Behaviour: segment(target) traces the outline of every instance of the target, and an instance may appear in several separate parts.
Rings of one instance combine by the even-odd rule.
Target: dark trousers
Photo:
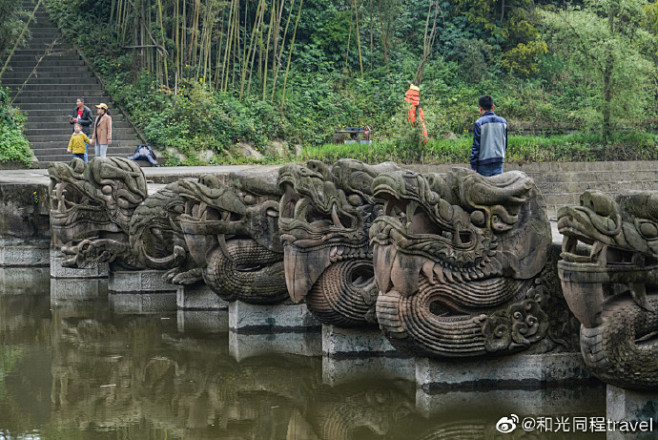
[[[504,173],[503,172],[503,163],[491,163],[493,164],[478,165],[477,171],[480,175],[488,177]]]
[[[128,157],[128,159],[133,160],[146,159],[151,165],[155,166],[159,165],[156,159],[150,154],[144,154],[136,153]]]

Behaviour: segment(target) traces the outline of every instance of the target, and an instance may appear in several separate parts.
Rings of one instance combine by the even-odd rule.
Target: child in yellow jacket
[[[87,162],[85,159],[85,155],[86,147],[85,143],[90,143],[89,138],[82,132],[82,128],[81,124],[77,123],[73,126],[74,132],[71,137],[68,145],[67,152],[73,153],[73,157],[79,158]]]

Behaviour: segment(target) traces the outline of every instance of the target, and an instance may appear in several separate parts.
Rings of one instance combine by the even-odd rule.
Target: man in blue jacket
[[[470,161],[471,169],[484,176],[494,176],[503,172],[503,166],[507,144],[507,121],[503,118],[496,115],[493,111],[495,106],[491,95],[484,95],[479,98],[478,104],[481,116],[474,124],[474,132],[472,150]]]

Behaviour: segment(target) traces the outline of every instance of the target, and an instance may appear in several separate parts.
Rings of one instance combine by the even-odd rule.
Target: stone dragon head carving
[[[146,180],[138,165],[131,161],[117,158],[94,158],[88,165],[79,159],[75,159],[69,164],[54,162],[49,165],[51,204],[50,218],[54,245],[59,248],[76,244],[85,239],[103,239],[108,236],[119,237],[123,234],[126,242],[130,220],[135,210],[147,197],[147,189]],[[70,265],[77,265],[75,256],[66,263]]]
[[[466,357],[508,354],[535,346],[537,350],[548,350],[547,343],[539,344],[549,333],[549,310],[559,288],[556,277],[546,267],[550,260],[551,238],[550,226],[542,205],[542,199],[533,181],[522,172],[510,172],[487,179],[469,170],[454,168],[446,174],[421,174],[406,170],[378,175],[373,182],[373,194],[384,202],[384,214],[375,221],[370,230],[376,279],[379,292],[376,309],[379,324],[396,347],[421,355],[433,357]]]
[[[278,215],[280,192],[277,186],[275,173],[245,173],[230,173],[227,182],[222,182],[218,176],[204,176],[197,182],[180,180],[180,194],[185,201],[185,211],[181,218],[181,226],[192,256],[202,269],[204,280],[215,293],[229,301],[237,299],[254,304],[269,304],[282,302],[288,297],[283,270],[283,253],[278,227]]]
[[[186,273],[191,269],[177,216],[183,212],[183,203],[176,190],[178,183],[168,185],[149,197],[145,176],[139,166],[133,161],[121,158],[94,158],[87,164],[76,158],[69,164],[53,163],[49,166],[51,201],[51,224],[55,237],[54,242],[68,258],[62,264],[72,267],[81,267],[100,261],[114,263],[118,268],[131,269],[156,269],[171,270],[170,279],[182,272]],[[195,276],[183,277],[188,282],[200,279]]]
[[[558,212],[558,229],[563,236],[562,259],[557,265],[566,299],[572,311],[581,322],[580,337],[581,351],[587,366],[603,381],[625,388],[658,389],[658,191],[640,191],[621,194],[614,198],[598,191],[587,191],[581,195],[579,206],[561,208]]]
[[[376,204],[371,192],[372,180],[383,171],[397,169],[396,165],[389,163],[372,166],[353,160],[340,160],[331,167],[317,161],[310,161],[307,166],[287,165],[280,170],[278,182],[283,191],[280,208],[279,226],[283,243],[286,281],[292,299],[297,303],[305,299],[310,311],[322,322],[342,326],[356,326],[374,322],[374,306],[377,292],[373,277],[372,252],[369,245],[368,232],[370,226],[381,210]]]

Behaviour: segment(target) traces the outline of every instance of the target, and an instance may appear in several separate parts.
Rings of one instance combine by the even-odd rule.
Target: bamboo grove
[[[233,93],[240,98],[257,95],[262,100],[280,100],[283,106],[296,42],[300,18],[305,10],[304,0],[111,0],[111,23],[124,49],[136,51],[137,66],[153,73],[166,89],[176,90],[182,82],[191,80],[203,82],[220,91]],[[356,58],[359,74],[363,76],[364,68],[373,67],[373,58],[378,57],[374,64],[389,67],[389,52],[400,0],[345,0],[341,7],[349,17],[347,47],[343,55],[345,68],[351,68],[348,59]]]
[[[112,0],[111,19],[123,49],[136,50],[138,66],[154,73],[165,88],[176,90],[181,82],[191,80],[204,82],[217,90],[234,92],[241,98],[257,90],[263,99],[284,96],[298,26],[304,0],[189,0],[185,1],[167,0]]]

